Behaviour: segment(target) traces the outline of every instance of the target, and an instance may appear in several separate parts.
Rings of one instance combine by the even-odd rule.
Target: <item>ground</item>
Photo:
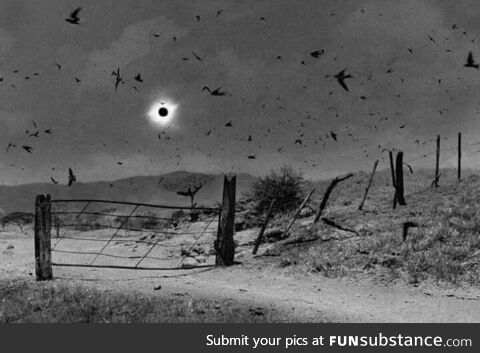
[[[4,298],[0,306],[0,321],[61,321],[66,319],[47,315],[51,293],[61,293],[70,297],[58,305],[67,306],[85,294],[79,288],[95,290],[94,296],[109,298],[114,293],[140,298],[150,306],[138,309],[135,317],[111,317],[111,313],[74,317],[72,321],[80,321],[245,322],[480,322],[480,296],[478,260],[479,255],[478,214],[480,179],[474,174],[466,174],[463,181],[446,180],[446,175],[440,188],[431,188],[428,173],[407,184],[407,206],[391,209],[392,190],[384,173],[378,177],[363,211],[357,209],[366,176],[356,176],[351,183],[335,190],[324,216],[351,231],[343,231],[321,222],[313,226],[313,215],[305,212],[292,229],[288,238],[262,244],[257,256],[250,254],[259,228],[241,230],[236,233],[236,265],[226,268],[209,268],[151,271],[63,267],[54,267],[54,282],[38,283],[34,281],[33,241],[31,229],[22,233],[12,228],[0,233],[2,286],[6,288]],[[149,255],[166,260],[145,260],[142,265],[174,266],[179,264],[179,253],[187,254],[187,264],[210,265],[214,262],[213,244],[216,224],[209,224],[205,219],[194,223],[185,222],[175,227],[177,231],[198,233],[207,229],[200,239],[187,234],[170,237],[163,242],[166,246]],[[134,265],[146,250],[146,245],[134,240],[143,239],[147,233],[141,237],[130,233],[119,235],[120,242],[113,241],[108,253],[136,256],[127,264]],[[90,251],[95,252],[103,243],[63,239],[59,245],[52,239],[56,250]],[[54,262],[91,262],[93,255],[82,259],[74,254],[54,253]],[[109,239],[112,230],[88,230],[74,233],[85,238]],[[419,225],[404,241],[401,236],[401,227],[404,221],[416,221]],[[328,183],[318,184],[317,203]],[[272,221],[272,227],[285,225],[285,219],[277,218]],[[116,258],[105,258],[103,264],[120,264]],[[124,303],[126,298],[108,299],[110,303]],[[15,312],[15,306],[24,307],[24,312]],[[62,288],[75,288],[66,294]],[[89,310],[100,304],[94,301]],[[159,239],[151,233],[148,239]]]

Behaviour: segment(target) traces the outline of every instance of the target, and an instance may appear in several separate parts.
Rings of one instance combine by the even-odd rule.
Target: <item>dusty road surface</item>
[[[275,308],[295,321],[344,322],[480,322],[480,291],[475,289],[464,289],[458,288],[440,289],[434,286],[421,285],[417,287],[401,284],[389,285],[351,278],[330,279],[318,274],[301,274],[294,276],[285,272],[277,266],[272,266],[261,257],[253,259],[246,250],[242,258],[243,263],[229,268],[221,268],[167,271],[141,271],[88,268],[54,267],[55,281],[67,284],[79,284],[95,287],[104,290],[125,292],[131,290],[141,291],[153,296],[167,296],[180,295],[184,297],[215,299],[264,308]],[[1,234],[0,239],[1,277],[6,278],[29,278],[34,281],[33,246],[33,239],[29,236]],[[162,290],[153,291],[156,285],[161,285]]]

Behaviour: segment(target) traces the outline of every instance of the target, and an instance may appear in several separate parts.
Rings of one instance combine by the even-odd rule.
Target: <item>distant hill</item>
[[[220,201],[222,195],[223,175],[212,175],[180,171],[158,176],[140,176],[110,181],[103,181],[84,183],[76,183],[70,187],[63,185],[55,185],[51,183],[40,183],[11,186],[0,186],[0,212],[6,214],[19,211],[26,212],[33,212],[36,194],[50,194],[53,199],[102,199],[118,201],[127,201],[180,206],[189,206],[189,198],[177,195],[171,188],[176,184],[181,185],[182,181],[193,176],[201,177],[206,182],[196,197],[197,204],[211,206]],[[237,198],[241,197],[250,187],[255,178],[248,174],[237,174]]]

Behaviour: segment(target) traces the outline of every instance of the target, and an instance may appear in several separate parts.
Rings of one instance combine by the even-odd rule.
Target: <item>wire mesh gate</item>
[[[218,229],[218,224],[221,208],[196,208],[101,200],[51,200],[52,229],[53,229],[51,249],[53,266],[101,267],[133,269],[179,269],[205,267],[214,265],[214,242]]]
[[[36,196],[34,237],[35,241],[35,268],[37,281],[53,279],[52,266],[109,268],[143,270],[175,270],[217,266],[229,266],[234,264],[234,243],[233,239],[235,211],[236,177],[229,179],[225,175],[221,208],[171,206],[119,201],[87,199],[51,200],[50,195],[40,195]]]

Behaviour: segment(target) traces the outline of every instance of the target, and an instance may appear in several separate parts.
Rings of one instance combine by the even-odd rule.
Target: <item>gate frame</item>
[[[35,222],[34,229],[35,251],[35,272],[37,281],[49,280],[53,279],[52,261],[51,232],[52,219],[51,206],[52,201],[50,194],[41,194],[36,196],[35,207]],[[222,205],[219,212],[219,221],[218,225],[217,238],[214,242],[214,248],[216,252],[215,262],[215,266],[230,266],[234,264],[235,246],[233,238],[234,234],[235,206],[236,184],[236,175],[229,180],[225,175],[224,178]],[[72,267],[87,267],[89,266],[78,264],[80,265],[64,265]],[[104,266],[114,268],[124,268],[121,266]],[[150,268],[136,268],[140,270],[147,270]],[[83,201],[81,200],[67,200],[70,201]],[[54,200],[58,202],[63,200]]]

